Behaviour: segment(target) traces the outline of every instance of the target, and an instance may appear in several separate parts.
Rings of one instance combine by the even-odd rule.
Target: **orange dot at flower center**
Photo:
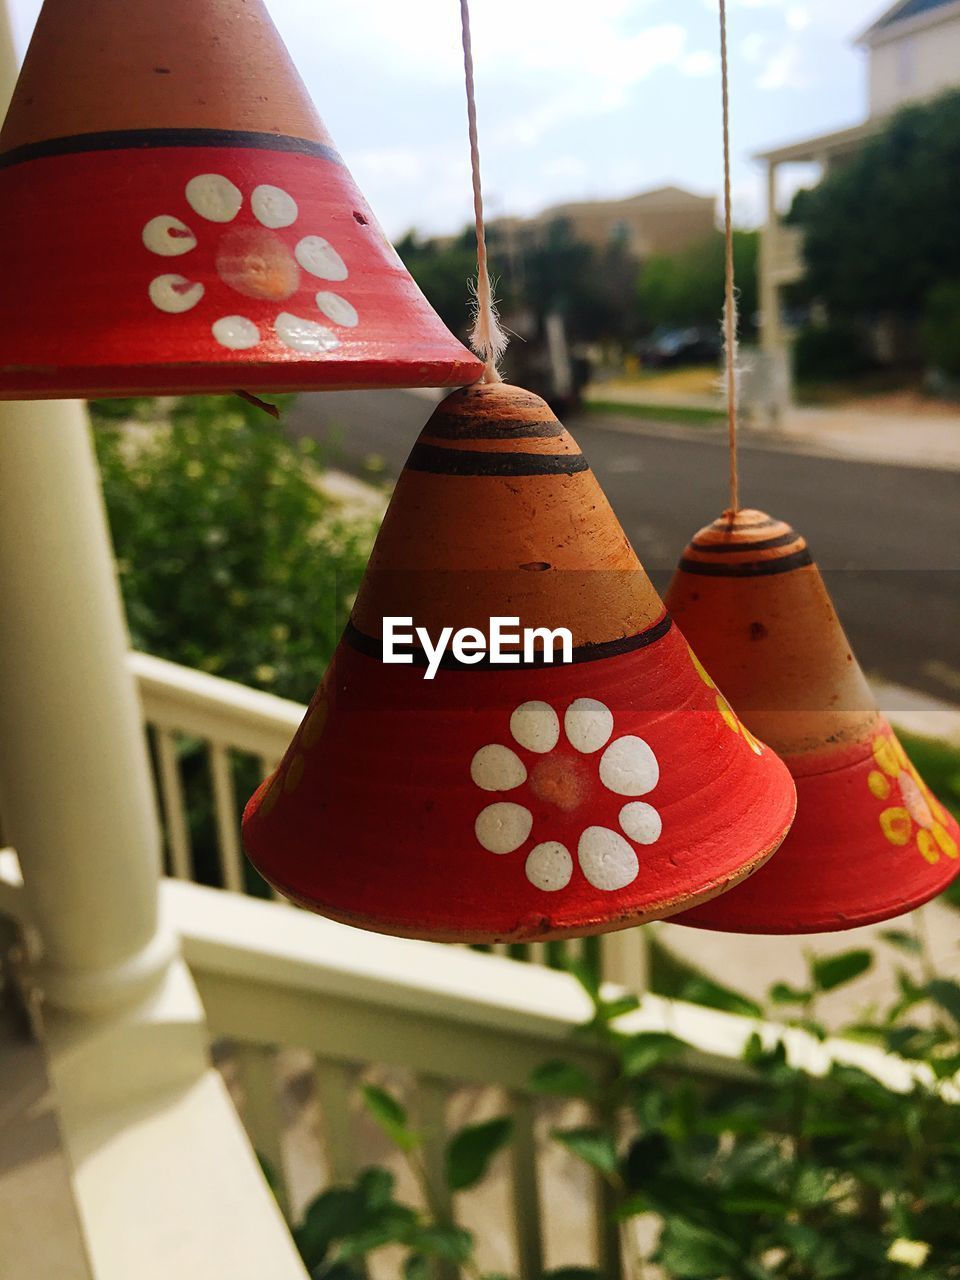
[[[588,782],[587,771],[584,764],[574,759],[557,757],[548,757],[535,764],[530,774],[530,784],[535,795],[540,799],[553,804],[565,812],[570,812],[577,808],[586,798]]]
[[[221,280],[243,296],[274,301],[280,301],[291,296],[300,284],[300,269],[292,252],[284,242],[272,232],[260,227],[236,227],[226,232],[220,241],[216,256],[216,269]]]

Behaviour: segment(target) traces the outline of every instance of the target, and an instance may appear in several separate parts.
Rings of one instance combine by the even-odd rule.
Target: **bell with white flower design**
[[[115,0],[45,0],[0,137],[0,398],[28,398],[226,391],[460,385],[477,379],[482,365],[444,327],[387,241],[325,130],[260,0],[141,0],[119,8]]]
[[[462,943],[574,936],[616,929],[670,914],[721,892],[760,866],[780,844],[793,818],[795,789],[782,762],[747,733],[708,683],[641,566],[575,442],[541,399],[516,387],[477,385],[447,397],[425,427],[398,481],[348,625],[331,666],[282,762],[247,805],[243,827],[246,850],[258,870],[287,897],[335,919],[389,933]],[[514,639],[491,652],[492,618]],[[460,636],[439,661],[427,652],[458,631]],[[385,651],[384,638],[401,632],[410,642]]]
[[[781,754],[796,781],[798,802],[796,821],[777,856],[755,876],[723,896],[676,917],[676,923],[741,933],[780,934],[839,930],[877,922],[907,912],[942,891],[960,869],[960,828],[924,783],[880,711],[851,650],[821,576],[802,537],[784,523],[754,509],[727,513],[697,534],[685,552],[665,600],[672,613],[748,728]]]

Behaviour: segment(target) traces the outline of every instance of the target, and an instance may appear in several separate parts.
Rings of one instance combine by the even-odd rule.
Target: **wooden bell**
[[[286,896],[334,919],[388,933],[459,942],[529,940],[597,933],[665,916],[719,893],[760,865],[778,847],[794,815],[794,787],[779,758],[745,732],[698,665],[644,572],[578,447],[541,398],[497,383],[472,387],[448,396],[426,425],[398,482],[351,617],[330,668],[280,766],[249,801],[244,817],[244,844],[256,868]],[[507,618],[515,636],[542,627],[541,646],[510,642],[511,662],[497,665],[484,650],[494,617]],[[420,625],[425,636],[404,647],[400,661],[384,662],[383,638],[391,617],[405,619],[405,635]],[[428,652],[444,629],[474,628],[427,679]],[[563,627],[570,633],[569,662],[555,655]]]
[[[458,385],[477,379],[483,366],[444,327],[387,241],[321,122],[260,0],[82,0],[45,0],[0,138],[0,398],[24,398],[196,392]]]
[[[726,514],[696,535],[686,550],[666,596],[667,605],[705,665],[751,731],[781,754],[797,783],[797,819],[777,855],[753,877],[729,893],[675,918],[677,923],[741,933],[805,933],[853,928],[905,913],[939,893],[957,873],[960,828],[928,789],[878,709],[805,541],[786,524],[753,509]]]

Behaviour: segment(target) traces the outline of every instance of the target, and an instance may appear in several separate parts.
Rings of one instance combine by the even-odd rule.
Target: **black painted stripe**
[[[766,576],[788,572],[814,563],[808,548],[794,554],[776,559],[731,564],[702,562],[685,558],[681,559],[679,567],[686,572],[699,575],[741,577]]]
[[[185,147],[219,147],[263,150],[311,155],[343,165],[342,159],[333,146],[302,138],[268,132],[242,131],[200,128],[160,128],[94,132],[38,141],[18,146],[0,154],[0,169],[30,160],[52,156],[97,151]]]
[[[520,419],[493,419],[488,423],[478,423],[474,420],[463,420],[453,417],[428,425],[428,434],[437,438],[452,439],[543,438],[561,436],[565,430],[559,421],[535,421]]]
[[[494,452],[450,449],[444,447],[418,443],[413,449],[405,465],[408,470],[431,473],[467,476],[523,476],[572,474],[589,470],[588,464],[583,454],[543,454]]]
[[[735,527],[739,529],[756,529],[771,526],[779,522],[772,518],[768,517],[761,520],[749,522],[737,520],[736,522],[719,519],[712,524],[709,528],[720,530],[728,530]]]
[[[507,664],[509,669],[533,668],[580,664],[614,657],[644,648],[657,642],[669,632],[673,621],[666,612],[658,621],[642,632],[610,641],[573,647],[571,664],[560,661],[549,662],[541,655],[528,662],[521,661],[516,664]],[[347,623],[343,638],[351,647],[369,657],[382,661],[382,638],[374,637],[358,629],[351,620]],[[503,664],[494,664],[486,656],[478,663],[461,663],[447,651],[439,663],[441,669],[479,670],[501,668]],[[393,652],[412,655],[414,667],[428,667],[428,658],[424,650],[416,646],[396,647]]]
[[[776,537],[737,544],[729,543],[721,545],[702,544],[695,541],[691,544],[692,548],[705,554],[724,554],[753,551],[767,550],[801,541],[800,537],[792,530],[787,533]]]

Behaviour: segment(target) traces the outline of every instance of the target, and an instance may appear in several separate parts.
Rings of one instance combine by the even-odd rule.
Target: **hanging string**
[[[737,452],[738,389],[737,384],[738,342],[738,319],[735,284],[731,186],[729,75],[727,39],[726,0],[719,0],[721,69],[724,189],[725,297],[723,313],[723,328],[729,451],[729,511],[734,515],[739,509],[739,482]]]
[[[474,315],[470,338],[473,349],[484,362],[483,381],[489,384],[502,381],[497,365],[509,341],[499,323],[488,268],[481,185],[473,63],[468,0],[460,0],[460,6],[474,210],[477,247],[477,281],[470,286],[474,297]]]

